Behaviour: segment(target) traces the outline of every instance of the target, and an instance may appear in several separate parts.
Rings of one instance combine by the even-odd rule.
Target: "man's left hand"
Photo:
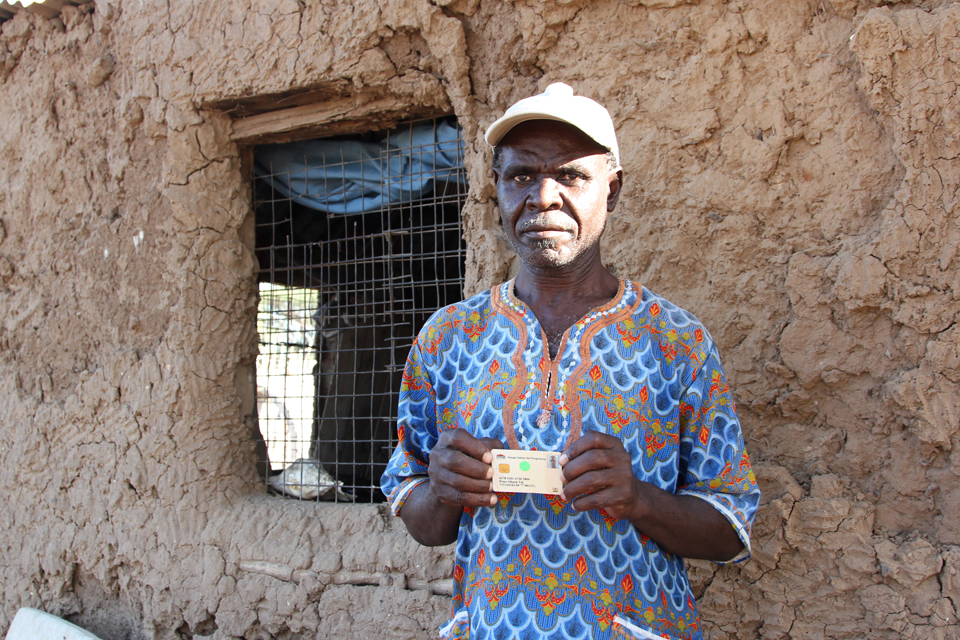
[[[572,500],[572,508],[578,512],[601,508],[613,518],[630,522],[665,550],[678,556],[722,561],[731,560],[744,547],[729,521],[715,508],[703,499],[689,495],[676,495],[635,477],[630,456],[619,439],[610,435],[590,431],[565,449],[560,459],[565,486],[561,496],[566,500]]]
[[[642,504],[643,484],[633,474],[631,458],[617,437],[592,431],[586,433],[566,449],[560,459],[565,486],[561,494],[564,499],[571,500],[573,508],[578,511],[603,508],[612,518],[633,520],[639,516],[638,509]]]

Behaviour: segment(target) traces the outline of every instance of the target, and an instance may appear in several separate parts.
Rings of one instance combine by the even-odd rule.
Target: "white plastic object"
[[[102,640],[93,634],[77,626],[58,617],[33,608],[24,607],[18,611],[6,635],[5,640]]]

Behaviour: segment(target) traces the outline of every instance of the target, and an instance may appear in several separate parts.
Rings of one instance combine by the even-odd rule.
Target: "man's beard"
[[[535,241],[533,246],[537,249],[542,250],[555,250],[559,244],[559,239],[555,238],[543,238]]]
[[[557,238],[536,239],[532,244],[524,244],[510,240],[512,247],[523,263],[536,268],[552,270],[562,268],[575,261],[577,256],[576,252],[560,252],[558,248],[562,247],[561,239]]]

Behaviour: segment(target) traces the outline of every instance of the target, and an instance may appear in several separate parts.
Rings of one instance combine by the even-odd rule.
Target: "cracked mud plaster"
[[[464,212],[469,294],[491,285],[515,270],[499,227],[483,131],[510,103],[561,80],[608,105],[618,129],[626,181],[618,209],[610,216],[604,251],[609,266],[697,313],[719,342],[764,495],[749,563],[731,567],[690,563],[707,638],[957,638],[960,552],[958,262],[960,4],[953,2],[802,1],[491,2],[487,1],[144,3],[100,0],[50,21],[23,12],[0,26],[0,184],[0,501],[0,635],[20,606],[36,606],[78,622],[105,638],[430,638],[448,613],[452,550],[420,548],[381,507],[298,503],[268,497],[254,470],[249,378],[256,351],[254,274],[243,144],[231,141],[231,108],[249,98],[311,90],[321,97],[394,105],[388,119],[411,113],[455,113],[464,129],[471,194]]]

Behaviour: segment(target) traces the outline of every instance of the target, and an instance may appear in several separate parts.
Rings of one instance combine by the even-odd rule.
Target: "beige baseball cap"
[[[486,142],[495,147],[511,129],[518,124],[528,120],[545,119],[565,122],[579,129],[599,144],[613,153],[619,165],[619,153],[614,126],[608,111],[601,105],[590,98],[575,95],[571,87],[563,83],[553,83],[542,93],[519,101],[510,107],[505,114],[488,128],[485,135]]]

